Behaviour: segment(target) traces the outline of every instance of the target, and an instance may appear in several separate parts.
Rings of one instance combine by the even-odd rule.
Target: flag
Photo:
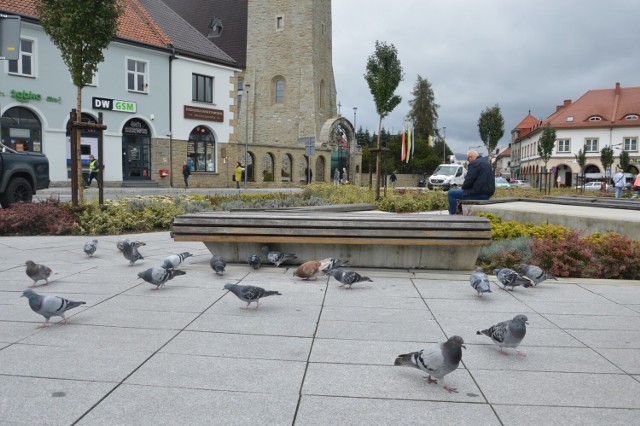
[[[414,154],[415,148],[415,138],[413,122],[412,120],[410,124],[411,128],[411,136],[412,140],[411,149],[411,156],[415,155]]]
[[[405,161],[406,155],[405,135],[405,126],[406,122],[403,122],[403,126],[401,144],[401,161]]]

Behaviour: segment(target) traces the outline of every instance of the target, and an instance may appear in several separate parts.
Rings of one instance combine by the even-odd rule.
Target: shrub
[[[479,254],[477,262],[485,271],[492,271],[496,268],[512,268],[516,267],[521,263],[530,263],[532,255],[531,246],[531,237],[524,237],[508,240],[493,241],[489,246],[482,247]]]
[[[64,204],[57,199],[49,198],[43,202],[35,203],[16,203],[5,209],[0,209],[0,235],[67,235],[72,233],[76,222],[73,214],[64,208]]]
[[[592,245],[594,257],[594,273],[597,277],[617,279],[640,279],[640,267],[638,261],[640,258],[640,242],[631,240],[616,233],[608,233],[603,235],[595,234],[585,238],[585,243]]]
[[[592,277],[597,276],[594,265],[593,258],[593,244],[585,239],[581,239],[579,234],[572,230],[568,230],[562,238],[554,238],[551,234],[547,234],[542,237],[534,237],[531,244],[532,254],[532,263],[533,263],[548,271],[553,275],[560,277]]]

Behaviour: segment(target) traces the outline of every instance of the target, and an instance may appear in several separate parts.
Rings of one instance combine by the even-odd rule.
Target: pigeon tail
[[[265,291],[264,295],[261,297],[265,297],[275,295],[283,295],[278,291]]]
[[[398,355],[394,363],[395,366],[404,366],[417,367],[415,361],[414,362],[414,357],[419,354],[423,352],[421,351],[417,352],[413,352],[405,354]]]

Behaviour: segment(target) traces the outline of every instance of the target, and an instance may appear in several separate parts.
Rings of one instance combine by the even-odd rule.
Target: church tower
[[[248,0],[246,69],[240,88],[243,92],[238,119],[237,136],[240,161],[245,164],[243,148],[249,151],[247,161],[250,180],[257,182],[291,183],[296,185],[305,179],[307,160],[305,153],[312,153],[310,161],[313,181],[328,181],[331,167],[331,149],[335,150],[335,143],[328,139],[336,139],[337,129],[336,92],[332,62],[332,21],[330,0]],[[347,120],[342,126],[346,137],[352,137],[353,127]],[[314,148],[305,147],[312,144]]]

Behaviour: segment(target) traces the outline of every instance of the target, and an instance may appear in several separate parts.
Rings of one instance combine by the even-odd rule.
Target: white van
[[[463,184],[467,170],[462,165],[454,164],[440,164],[429,178],[427,188],[431,190],[436,189],[440,189],[447,191],[452,188],[460,187]]]

